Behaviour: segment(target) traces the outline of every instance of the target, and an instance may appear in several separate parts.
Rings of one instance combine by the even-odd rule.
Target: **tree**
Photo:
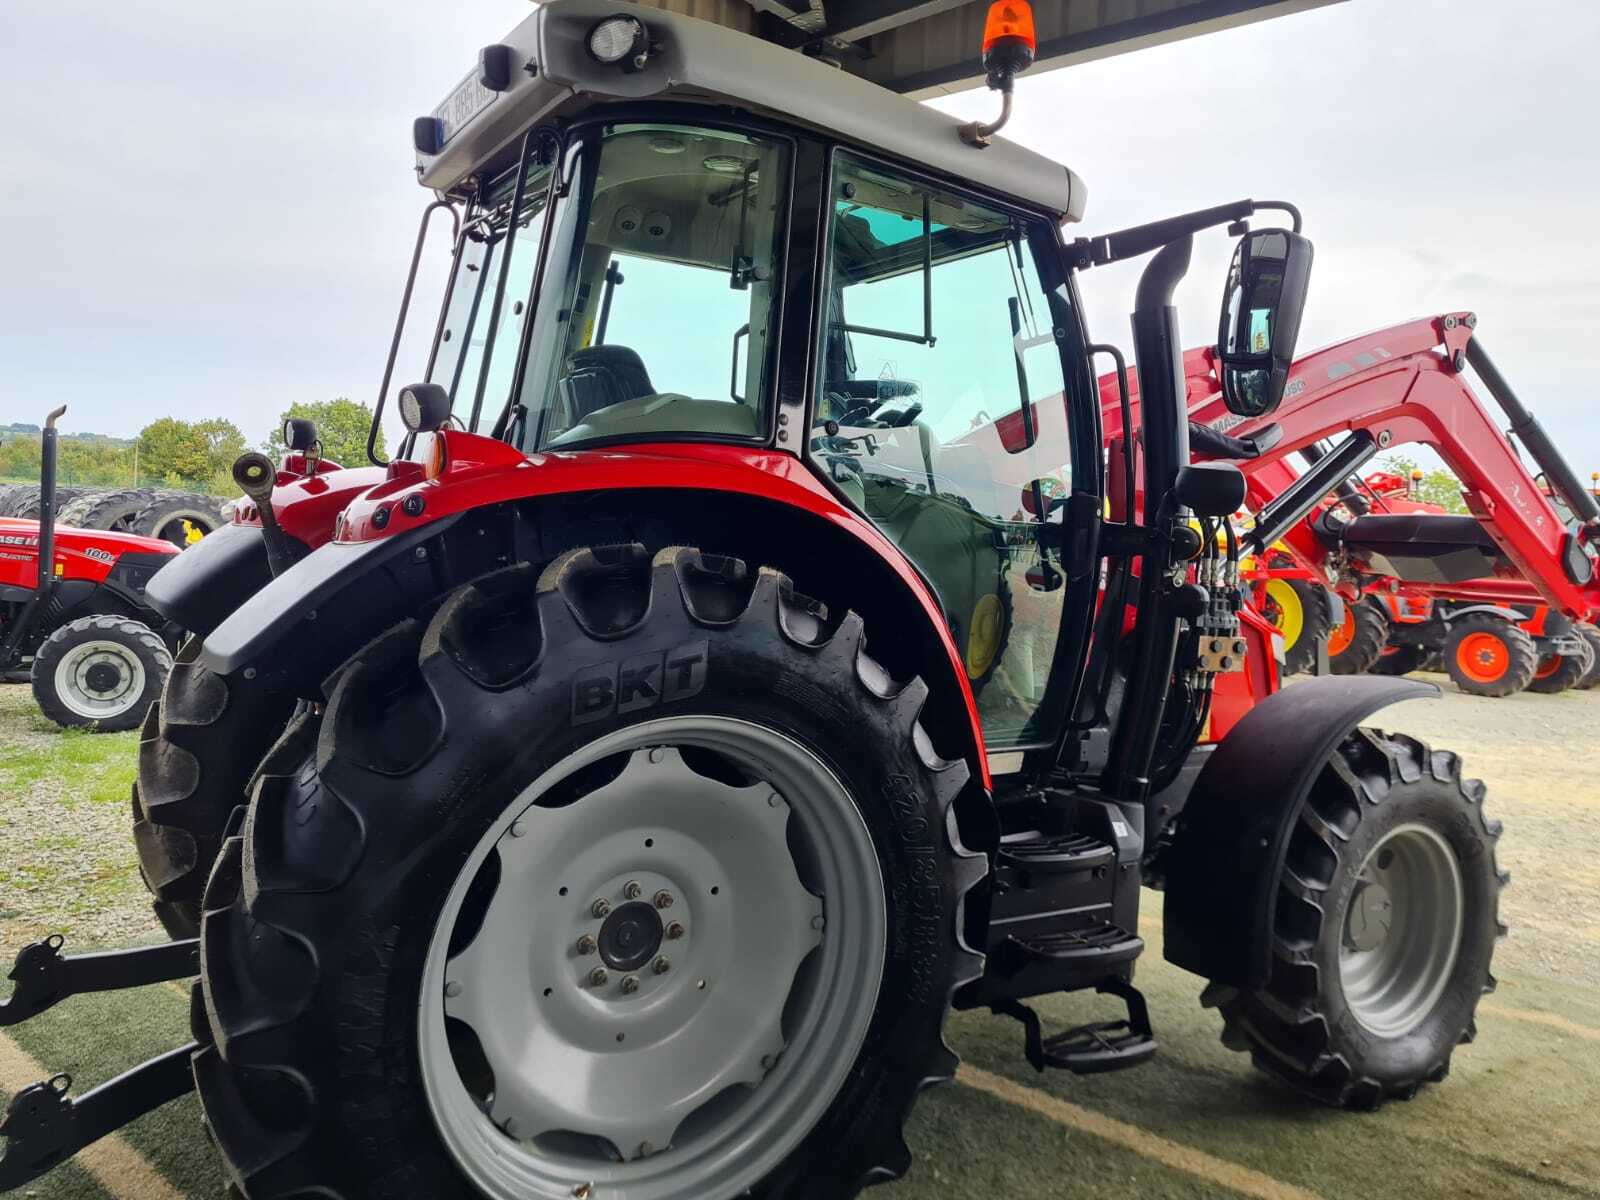
[[[231,464],[246,448],[245,436],[232,422],[223,418],[209,418],[194,423],[166,416],[141,429],[138,440],[141,479],[160,479],[176,486],[222,493],[235,490],[230,481]]]
[[[282,414],[264,446],[265,453],[275,461],[280,460],[286,449],[282,435],[283,422],[289,418],[309,419],[316,424],[324,457],[347,467],[364,465],[367,461],[367,439],[372,420],[372,411],[365,405],[344,397],[318,402],[297,402]],[[380,456],[387,453],[383,433],[380,428],[376,448]]]
[[[1450,513],[1466,515],[1469,511],[1462,494],[1462,484],[1448,469],[1439,468],[1428,471],[1424,471],[1414,490],[1415,498],[1419,501],[1436,505]],[[1386,457],[1381,464],[1384,469],[1410,479],[1419,468],[1417,461],[1403,455],[1395,454]]]

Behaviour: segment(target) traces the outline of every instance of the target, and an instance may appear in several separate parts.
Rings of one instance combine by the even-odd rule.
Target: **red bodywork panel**
[[[377,466],[345,469],[329,469],[328,463],[318,463],[318,473],[313,478],[289,469],[280,470],[272,497],[272,508],[279,524],[286,532],[314,550],[333,539],[337,518],[347,505],[363,492],[386,482],[389,478],[388,470]],[[233,523],[260,527],[260,514],[252,501],[242,498],[235,501]],[[302,457],[297,455],[286,460],[286,468]]]
[[[101,583],[106,579],[120,557],[126,553],[161,554],[175,556],[180,549],[165,540],[122,533],[57,526],[55,530],[54,560],[57,578]],[[39,521],[0,517],[0,585],[33,588],[37,586]]]
[[[385,468],[351,469],[280,484],[273,496],[274,512],[287,530],[316,547],[334,537],[337,516],[337,540],[342,543],[374,541],[425,525],[446,515],[541,496],[609,490],[667,488],[733,493],[775,501],[811,513],[867,545],[886,561],[919,602],[946,653],[954,678],[959,679],[985,788],[992,786],[977,710],[963,662],[938,603],[898,549],[864,517],[845,506],[794,456],[756,448],[702,443],[668,443],[528,455],[498,440],[448,429],[432,436],[444,440],[446,470],[436,479],[425,479],[421,462],[429,459],[433,447],[418,445],[415,461],[398,461]],[[409,496],[420,496],[423,509],[415,516],[407,515],[401,504]],[[241,501],[246,513],[237,519],[258,525],[260,517]],[[382,529],[373,520],[379,509],[389,514]]]

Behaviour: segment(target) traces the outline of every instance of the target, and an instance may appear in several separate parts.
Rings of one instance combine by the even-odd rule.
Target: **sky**
[[[375,399],[425,194],[413,181],[410,119],[431,109],[475,63],[476,52],[528,15],[526,0],[283,0],[261,5],[220,5],[211,0],[14,0],[0,7],[0,38],[15,48],[0,84],[0,423],[36,419],[66,401],[65,429],[131,435],[153,418],[227,416],[259,440],[290,402],[342,396]],[[1317,249],[1301,350],[1418,316],[1472,308],[1484,343],[1582,475],[1600,469],[1600,439],[1589,354],[1600,327],[1599,144],[1591,121],[1600,108],[1600,5],[1543,0],[1353,0],[1327,8],[1022,79],[1009,137],[1070,165],[1088,183],[1087,235],[1245,196],[1292,199]],[[1188,345],[1212,337],[1231,241],[1220,231],[1202,238],[1178,300]],[[1083,284],[1092,335],[1125,346],[1138,263],[1090,271]],[[963,117],[992,115],[995,98],[980,91],[938,102]],[[431,327],[438,287],[424,279],[415,314]]]

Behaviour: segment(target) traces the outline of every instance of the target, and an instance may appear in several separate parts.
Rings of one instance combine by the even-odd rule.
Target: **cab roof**
[[[444,143],[437,154],[418,154],[418,173],[423,185],[444,193],[457,187],[482,163],[497,159],[535,122],[573,114],[607,101],[694,100],[733,105],[759,115],[795,123],[977,185],[1072,222],[1082,218],[1087,197],[1084,182],[1065,166],[999,137],[983,150],[961,141],[958,120],[817,59],[723,26],[657,8],[609,0],[554,0],[538,9],[503,40],[512,62],[508,87],[498,93],[485,88],[476,69],[432,114]],[[653,47],[644,68],[631,72],[595,61],[587,51],[587,33],[600,18],[629,13],[644,23]]]

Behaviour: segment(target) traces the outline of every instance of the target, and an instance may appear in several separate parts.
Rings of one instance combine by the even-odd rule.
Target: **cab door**
[[[1081,335],[1051,222],[945,188],[883,164],[839,150],[833,160],[816,377],[814,459],[846,495],[900,547],[936,591],[964,662],[991,750],[1024,749],[1054,742],[1083,650],[1063,634],[1092,608],[1092,581],[1069,582],[1059,529],[1072,491],[1099,493],[1098,457],[1075,454],[1071,393],[1088,401]]]

